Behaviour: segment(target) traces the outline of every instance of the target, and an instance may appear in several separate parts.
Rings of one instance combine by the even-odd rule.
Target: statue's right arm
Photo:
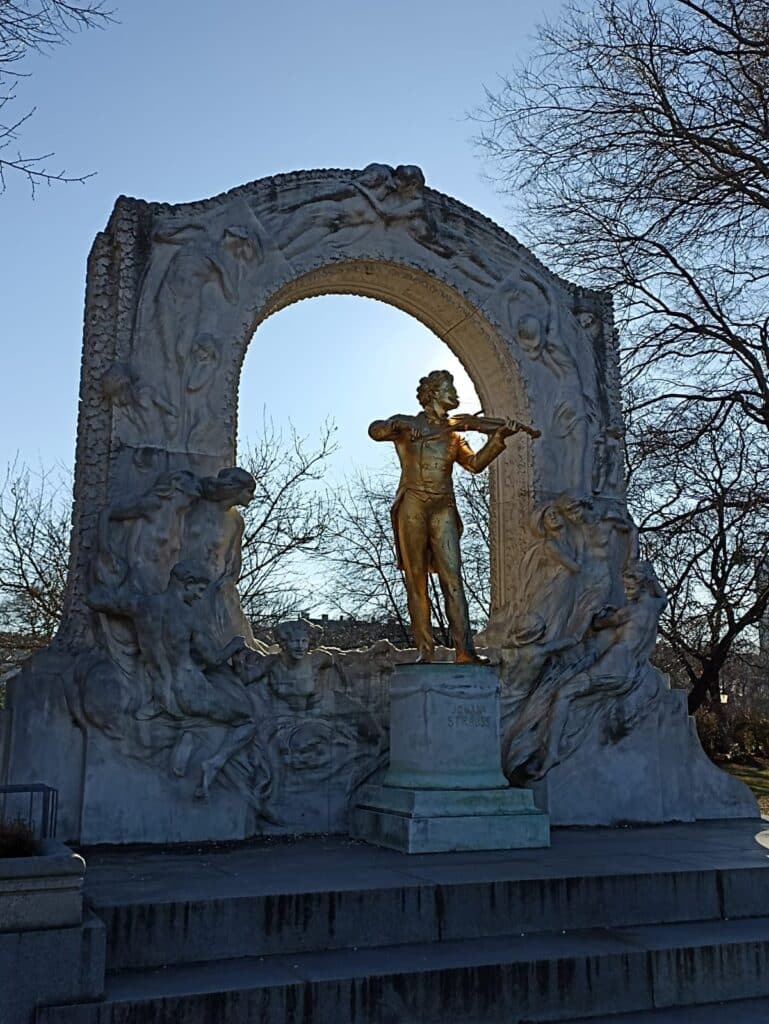
[[[413,429],[413,425],[408,417],[400,416],[394,416],[388,419],[375,421],[371,423],[368,429],[369,436],[376,441],[390,441],[405,433],[411,433]]]

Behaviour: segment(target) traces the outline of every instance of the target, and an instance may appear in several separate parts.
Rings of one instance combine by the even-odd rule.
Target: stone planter
[[[58,841],[50,838],[41,840],[39,853],[22,857],[0,858],[0,932],[10,931],[14,932],[81,925],[83,918],[83,898],[82,893],[85,864],[83,858]]]

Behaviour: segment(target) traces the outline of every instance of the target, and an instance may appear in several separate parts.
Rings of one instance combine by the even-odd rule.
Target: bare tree
[[[392,641],[401,644],[412,643],[403,574],[397,564],[390,510],[397,487],[397,478],[390,472],[376,476],[357,474],[338,497],[332,541],[322,562],[327,568],[328,582],[324,592],[325,601],[345,615],[365,616],[392,624]],[[463,572],[471,619],[478,627],[488,618],[490,598],[488,522],[488,483],[486,478],[461,474],[455,482],[458,509],[465,526],[462,542]],[[431,575],[428,584],[432,619],[436,636],[440,643],[451,645],[451,635],[436,577]]]
[[[87,3],[67,3],[62,0],[0,0],[0,112],[8,108],[16,98],[16,86],[27,74],[22,70],[24,60],[33,52],[44,52],[64,43],[75,32],[106,25],[113,17],[103,0],[93,0]],[[34,108],[0,123],[0,191],[5,191],[7,174],[17,172],[26,178],[34,196],[37,185],[58,182],[83,182],[93,174],[70,175],[64,170],[50,171],[46,162],[54,155],[49,153],[34,156],[22,153],[17,147],[20,134],[34,112]]]
[[[257,487],[254,500],[244,512],[243,561],[240,587],[244,609],[252,619],[269,623],[306,605],[317,584],[312,582],[312,557],[324,551],[332,520],[332,503],[322,484],[327,461],[334,450],[333,425],[324,426],[315,445],[310,445],[291,428],[287,439],[266,420],[260,438],[242,454],[239,462],[255,476]],[[36,474],[23,466],[10,466],[0,493],[0,674],[51,641],[60,620],[67,573],[70,531],[71,482],[63,471],[44,470]]]
[[[768,594],[755,572],[755,560],[766,541],[766,481],[756,465],[769,440],[769,9],[763,0],[598,0],[589,6],[567,5],[554,23],[541,26],[535,56],[487,97],[481,143],[496,163],[499,183],[518,198],[520,231],[556,269],[589,285],[614,289],[622,329],[624,374],[627,382],[632,507],[641,520],[643,545],[659,566],[672,597],[662,630],[691,683],[691,708],[718,691],[718,677],[729,656],[748,642]]]
[[[290,424],[287,438],[265,416],[260,437],[240,454],[239,464],[253,474],[256,481],[255,500],[244,510],[245,528],[242,544],[243,565],[239,585],[243,607],[251,620],[269,624],[314,602],[312,595],[318,588],[317,581],[313,582],[314,559],[325,551],[332,532],[334,501],[322,485],[329,458],[336,449],[333,424],[327,423],[321,428],[318,439],[311,446]]]
[[[720,707],[720,675],[726,668],[736,669],[741,655],[751,662],[756,660],[756,630],[767,610],[769,590],[761,577],[762,556],[769,544],[769,470],[759,428],[745,417],[731,416],[728,431],[711,430],[709,410],[690,408],[657,431],[646,430],[630,450],[637,460],[637,470],[630,475],[630,497],[639,520],[644,555],[653,561],[670,598],[661,620],[660,635],[670,654],[674,676],[681,672],[690,686],[689,707],[692,713],[707,700]]]
[[[64,473],[49,470],[34,474],[27,468],[14,465],[8,469],[0,494],[0,629],[0,672],[13,667],[30,654],[49,642],[59,623],[65,587],[69,544],[71,483]]]
[[[490,519],[490,496],[488,474],[457,474],[454,485],[459,510],[464,526],[461,545],[462,555],[463,577],[472,620],[478,629],[487,623],[491,608],[489,523]]]
[[[767,136],[769,101],[769,10],[763,0],[598,0],[587,10],[568,5],[556,24],[541,27],[537,55],[496,95],[489,94],[483,144],[497,162],[503,186],[524,200],[520,227],[557,268],[590,284],[615,289],[625,329],[625,373],[631,384],[640,374],[645,386],[637,408],[664,401],[675,410],[693,402],[708,404],[714,421],[736,407],[762,427],[769,430],[769,151]]]
[[[366,616],[393,624],[392,642],[403,644],[410,643],[410,628],[402,573],[397,566],[390,512],[394,491],[393,474],[370,475],[359,472],[339,491],[331,543],[323,561],[326,575],[323,597],[326,603],[344,615]]]

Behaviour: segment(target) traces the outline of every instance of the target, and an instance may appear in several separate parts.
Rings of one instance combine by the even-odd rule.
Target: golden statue
[[[459,402],[451,373],[438,369],[420,380],[416,395],[424,411],[416,416],[397,416],[373,422],[368,429],[372,440],[394,442],[401,466],[400,483],[391,512],[399,567],[404,571],[412,630],[421,662],[431,662],[434,649],[427,584],[429,572],[437,572],[453,637],[456,663],[481,662],[475,650],[461,575],[460,540],[462,525],[456,506],[452,477],[454,462],[473,473],[481,472],[504,451],[506,438],[521,430],[538,437],[540,432],[516,422],[477,415],[448,416],[449,410],[457,408]],[[475,430],[490,435],[483,446],[476,454],[458,431]]]

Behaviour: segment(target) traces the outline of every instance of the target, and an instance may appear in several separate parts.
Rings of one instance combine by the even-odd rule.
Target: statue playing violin
[[[393,441],[401,466],[401,478],[391,512],[398,563],[405,576],[410,620],[420,662],[431,662],[434,649],[428,593],[428,573],[433,572],[438,575],[453,639],[457,664],[483,661],[475,651],[461,573],[460,539],[462,524],[457,510],[452,480],[454,462],[473,474],[481,472],[504,451],[506,438],[523,431],[533,438],[540,436],[539,430],[516,421],[485,416],[481,413],[448,416],[459,405],[452,375],[448,371],[438,370],[421,379],[416,393],[423,410],[416,416],[398,415],[371,423],[368,434],[375,441]],[[470,430],[489,435],[486,443],[475,453],[459,432]]]

